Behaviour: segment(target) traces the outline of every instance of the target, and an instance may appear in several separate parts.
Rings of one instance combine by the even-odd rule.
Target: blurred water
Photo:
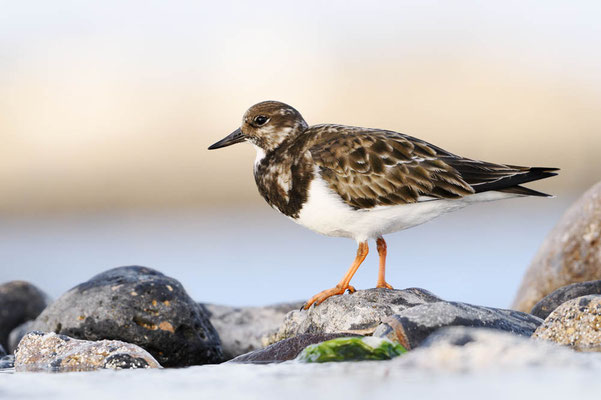
[[[258,305],[284,301],[304,300],[319,291],[334,286],[345,272],[354,257],[356,245],[352,240],[324,237],[297,225],[265,206],[257,209],[209,209],[205,211],[121,212],[36,219],[4,218],[0,225],[0,282],[17,279],[31,281],[55,297],[77,284],[108,268],[135,264],[149,266],[180,280],[192,297],[199,301],[236,305]],[[387,281],[397,288],[423,287],[446,299],[503,307],[509,306],[525,271],[543,239],[569,204],[569,199],[517,199],[478,205],[440,218],[424,225],[387,236],[389,252]],[[377,275],[377,252],[371,243],[371,253],[352,281],[357,289],[375,286]]]

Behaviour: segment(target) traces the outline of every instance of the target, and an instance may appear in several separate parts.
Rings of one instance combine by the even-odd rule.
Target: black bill
[[[210,150],[221,148],[232,145],[238,143],[243,142],[245,139],[244,135],[240,129],[240,127],[233,132],[221,140],[208,147],[209,151]]]

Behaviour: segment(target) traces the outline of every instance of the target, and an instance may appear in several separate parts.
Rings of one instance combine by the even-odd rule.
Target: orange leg
[[[385,240],[381,237],[377,239],[377,249],[379,256],[379,268],[378,279],[377,283],[376,288],[383,288],[392,289],[394,288],[385,281],[385,270],[387,251],[387,246]]]
[[[347,272],[339,283],[333,288],[325,290],[315,295],[304,304],[303,308],[306,310],[314,303],[318,305],[331,296],[343,294],[347,289],[350,293],[355,292],[355,288],[349,285],[350,281],[357,270],[368,254],[368,246],[367,242],[360,242],[358,248],[356,258]]]

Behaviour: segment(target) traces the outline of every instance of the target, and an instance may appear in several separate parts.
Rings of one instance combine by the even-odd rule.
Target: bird
[[[240,127],[208,148],[212,150],[247,141],[255,147],[254,176],[259,193],[271,207],[303,226],[324,235],[354,239],[358,245],[356,256],[349,269],[336,286],[322,291],[310,298],[303,306],[305,310],[318,305],[329,297],[357,291],[349,282],[369,253],[368,240],[375,240],[379,257],[379,267],[376,288],[393,289],[385,278],[387,247],[383,235],[417,226],[439,216],[475,203],[525,196],[554,197],[520,185],[557,175],[558,168],[527,167],[486,162],[459,156],[420,139],[396,131],[331,124],[322,124],[310,126],[295,108],[279,101],[265,101],[253,105],[244,113]]]

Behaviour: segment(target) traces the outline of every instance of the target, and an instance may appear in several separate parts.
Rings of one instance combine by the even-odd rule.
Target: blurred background
[[[258,195],[252,175],[253,149],[246,144],[209,152],[206,147],[236,129],[246,108],[266,99],[280,100],[296,107],[310,124],[330,122],[395,130],[419,137],[463,156],[496,162],[563,168],[560,176],[530,186],[556,194],[556,199],[518,199],[475,206],[411,230],[389,235],[389,282],[398,288],[422,286],[445,298],[496,306],[508,306],[537,247],[572,201],[601,177],[601,44],[600,3],[592,1],[423,1],[252,1],[118,1],[83,2],[59,0],[2,2],[0,25],[0,280],[29,279],[55,297],[95,274],[120,265],[143,264],[178,278],[198,301],[243,305],[302,300],[338,282],[355,255],[354,241],[322,237],[299,226],[271,210]],[[374,250],[353,281],[357,289],[375,286],[378,260]]]

